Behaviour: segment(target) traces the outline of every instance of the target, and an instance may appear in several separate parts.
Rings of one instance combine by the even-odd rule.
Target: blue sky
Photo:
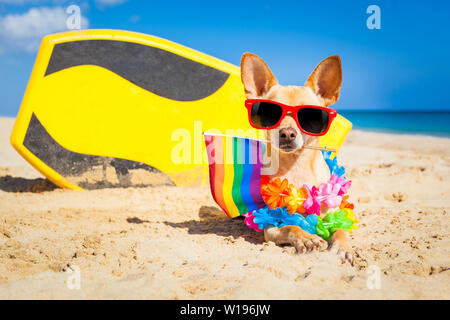
[[[71,4],[80,5],[84,27],[120,29],[146,33],[171,40],[235,64],[239,64],[241,54],[246,51],[256,53],[266,61],[281,84],[303,85],[307,77],[318,63],[329,55],[338,54],[342,57],[344,78],[340,101],[336,105],[337,109],[450,110],[448,95],[450,84],[449,42],[450,36],[450,1],[415,1],[411,0],[361,1],[352,0],[306,1],[243,0],[239,1],[168,1],[96,0],[92,1],[36,0],[0,0],[0,115],[16,116],[30,74],[40,40],[44,34],[65,31],[66,8]],[[368,5],[379,5],[381,12],[381,29],[369,30],[366,25]]]

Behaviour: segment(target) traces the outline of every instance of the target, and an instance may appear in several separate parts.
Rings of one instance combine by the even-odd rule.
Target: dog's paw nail
[[[345,256],[347,261],[353,266],[353,256],[350,252],[346,252],[346,256]]]
[[[307,249],[303,243],[302,242],[298,242],[295,246],[297,250],[297,252],[301,254],[301,253],[305,253]]]
[[[322,251],[326,250],[328,247],[328,243],[324,240],[320,240],[319,243],[319,250]]]
[[[319,251],[322,251],[326,249],[327,247],[326,243],[324,244],[323,242],[319,241],[315,241],[314,244],[315,244],[315,248]]]
[[[308,240],[310,241],[306,241],[305,244],[306,247],[308,251],[312,251],[314,249],[314,245],[312,241]]]
[[[317,236],[314,237],[313,237],[312,241],[314,245],[314,249],[319,250],[317,251],[322,251],[328,248],[328,243],[324,240],[321,238]]]
[[[346,252],[344,250],[340,249],[338,249],[337,254],[340,260],[343,262],[345,261],[345,254]]]
[[[337,254],[340,260],[343,264],[347,262],[349,262],[352,266],[353,264],[353,260],[352,253],[345,250],[341,248],[337,251]]]

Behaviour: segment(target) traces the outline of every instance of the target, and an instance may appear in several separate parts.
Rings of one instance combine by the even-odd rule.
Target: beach
[[[347,168],[347,177],[352,180],[349,200],[355,204],[355,215],[360,221],[360,228],[350,235],[354,256],[354,265],[342,264],[334,253],[328,251],[297,254],[293,247],[264,243],[262,234],[247,227],[242,219],[228,219],[215,203],[207,186],[184,188],[169,186],[145,188],[122,188],[76,191],[57,188],[51,184],[14,151],[9,142],[14,118],[0,118],[0,299],[271,299],[450,299],[450,226],[448,214],[450,209],[450,138],[380,133],[352,130],[338,155],[339,163]]]

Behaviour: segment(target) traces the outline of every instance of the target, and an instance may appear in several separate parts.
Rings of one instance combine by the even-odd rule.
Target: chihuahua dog
[[[342,80],[342,70],[340,56],[331,56],[322,61],[315,69],[309,77],[304,86],[284,86],[280,85],[264,61],[256,55],[249,53],[244,53],[241,60],[241,79],[245,89],[246,99],[265,99],[291,106],[311,105],[327,107],[335,103],[339,97]],[[305,184],[309,186],[318,185],[330,179],[330,171],[320,151],[303,148],[304,145],[319,146],[319,137],[303,133],[299,128],[293,114],[289,111],[276,129],[267,130],[267,138],[276,149],[277,157],[272,157],[278,161],[278,171],[270,178],[281,177],[286,177],[291,184],[298,186]],[[271,241],[277,244],[292,244],[299,253],[315,250],[321,251],[327,249],[328,243],[316,235],[311,234],[296,226],[285,226],[280,228],[274,227],[269,227],[264,230],[265,241]],[[347,238],[347,233],[339,228],[332,236],[330,247],[332,251],[336,252],[343,262],[347,261],[352,263],[352,251]]]

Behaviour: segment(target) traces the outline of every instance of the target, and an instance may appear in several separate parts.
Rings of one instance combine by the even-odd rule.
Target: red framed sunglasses
[[[290,106],[274,101],[261,99],[247,99],[244,104],[248,110],[249,123],[255,128],[268,130],[278,127],[288,112],[291,112],[299,128],[303,133],[314,136],[320,136],[325,135],[328,131],[332,122],[337,115],[337,110],[325,107],[312,105]]]

